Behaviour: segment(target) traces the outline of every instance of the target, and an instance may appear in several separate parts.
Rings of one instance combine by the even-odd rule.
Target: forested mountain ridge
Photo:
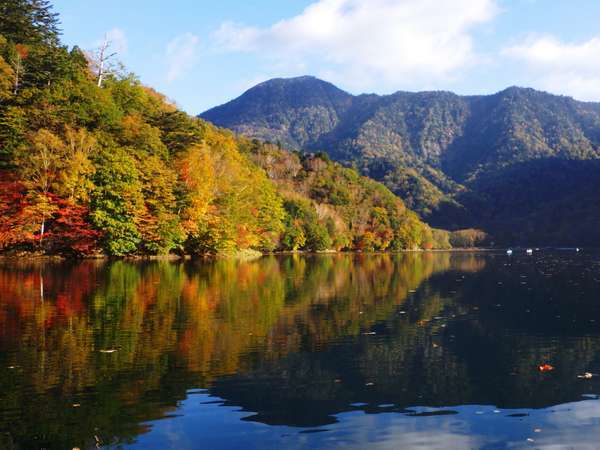
[[[600,218],[596,189],[600,184],[600,104],[583,102],[526,88],[511,87],[493,95],[461,96],[448,92],[398,92],[387,96],[369,95],[352,96],[317,78],[302,77],[294,79],[267,81],[251,89],[234,101],[201,114],[202,118],[245,135],[282,143],[293,148],[326,152],[334,159],[357,168],[363,173],[383,182],[432,225],[450,228],[478,227],[490,232],[498,241],[544,244],[591,243],[600,241],[600,233],[595,225]]]
[[[68,49],[60,43],[58,18],[46,0],[0,0],[0,219],[0,252],[81,255],[231,254],[249,250],[264,252],[294,250],[397,250],[448,246],[448,233],[432,230],[386,188],[318,155],[302,158],[261,142],[248,140],[183,112],[162,95],[141,83],[135,76],[121,70],[101,71],[102,64],[79,48]],[[283,161],[289,172],[277,172],[274,163]],[[331,104],[339,104],[341,96],[332,95]],[[343,177],[344,186],[335,186]]]

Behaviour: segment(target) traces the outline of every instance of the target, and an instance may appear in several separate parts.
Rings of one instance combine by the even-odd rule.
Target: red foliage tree
[[[17,245],[27,243],[31,243],[33,239],[33,235],[29,230],[30,218],[28,213],[25,187],[7,171],[0,171],[0,250]]]
[[[80,255],[85,255],[93,253],[97,248],[98,239],[100,238],[100,233],[92,228],[87,219],[89,211],[85,206],[76,205],[69,201],[60,198],[53,194],[50,194],[52,204],[57,207],[50,222],[48,231],[45,238],[48,246],[51,251],[55,253],[72,253]]]

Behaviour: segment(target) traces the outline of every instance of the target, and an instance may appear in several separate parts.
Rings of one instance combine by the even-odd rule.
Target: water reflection
[[[343,255],[270,257],[250,262],[169,262],[87,261],[75,263],[4,262],[0,266],[0,433],[0,448],[87,448],[99,445],[136,445],[142,448],[195,448],[196,438],[212,442],[207,448],[230,448],[237,435],[240,448],[276,448],[309,445],[316,447],[396,443],[434,448],[453,441],[457,448],[495,446],[502,442],[550,439],[547,432],[530,437],[531,427],[559,429],[562,422],[580,442],[600,436],[596,423],[597,399],[576,403],[570,409],[586,416],[576,424],[570,414],[551,413],[552,408],[600,392],[599,376],[585,381],[576,375],[600,370],[600,337],[595,320],[600,320],[600,268],[598,257],[549,254],[531,258],[508,258],[498,255],[433,253],[393,255]],[[549,373],[539,373],[537,365],[548,362],[557,368]],[[516,410],[517,417],[509,417],[508,410]]]

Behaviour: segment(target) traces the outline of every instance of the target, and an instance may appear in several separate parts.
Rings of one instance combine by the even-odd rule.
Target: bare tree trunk
[[[105,67],[108,60],[116,55],[116,52],[109,55],[107,55],[107,51],[110,47],[111,43],[105,34],[105,39],[98,52],[97,62],[98,70],[97,75],[98,79],[97,86],[101,88],[106,72]]]
[[[22,72],[23,67],[22,66],[22,60],[19,54],[17,53],[13,62],[15,75],[14,87],[13,91],[13,95],[17,95],[20,85],[20,79]]]
[[[40,247],[42,245],[45,229],[45,218],[43,218],[41,223],[40,230],[40,234],[39,243]]]
[[[102,88],[102,84],[104,76],[104,53],[106,49],[106,40],[100,51],[100,56],[98,66],[98,79],[97,86]]]

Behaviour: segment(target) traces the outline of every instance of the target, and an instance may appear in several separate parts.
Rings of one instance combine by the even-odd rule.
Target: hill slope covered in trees
[[[275,79],[259,84],[231,102],[202,113],[202,118],[247,136],[280,143],[291,148],[327,152],[333,159],[357,168],[364,174],[383,182],[432,225],[452,229],[471,227],[482,228],[493,235],[497,242],[539,244],[597,244],[600,240],[600,204],[596,190],[600,183],[600,104],[582,102],[529,89],[512,87],[493,95],[483,96],[460,96],[447,92],[398,92],[388,96],[368,95],[353,96],[328,83],[309,76],[290,79]]]
[[[256,141],[241,138],[180,111],[162,95],[145,86],[132,74],[113,72],[100,77],[89,55],[78,48],[68,49],[60,44],[58,19],[47,2],[28,0],[0,0],[0,229],[0,252],[32,251],[55,254],[202,254],[231,253],[251,249],[256,251],[350,249],[379,250],[447,246],[447,234],[434,232],[385,187],[319,157],[304,159]],[[277,180],[266,175],[276,170],[268,157],[288,161],[290,172],[278,172]],[[335,185],[343,179],[343,188]]]

